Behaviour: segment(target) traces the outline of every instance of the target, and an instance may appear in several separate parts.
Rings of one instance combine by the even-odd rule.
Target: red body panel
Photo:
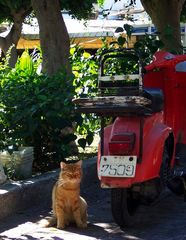
[[[144,76],[144,87],[157,88],[162,89],[164,96],[164,123],[172,128],[175,136],[175,142],[183,143],[186,144],[186,113],[185,109],[186,103],[186,72],[177,72],[175,68],[176,64],[180,62],[186,61],[186,54],[178,56],[170,55],[174,58],[166,61],[163,57],[171,54],[163,52],[161,52],[156,54],[156,59],[158,59],[151,64],[146,67],[147,72]]]
[[[120,178],[104,177],[100,178],[102,185],[110,187],[129,187],[133,184],[143,182],[159,176],[159,174],[161,163],[160,159],[162,158],[164,143],[166,139],[171,131],[171,129],[165,125],[164,126],[163,119],[163,113],[161,112],[153,115],[149,117],[143,117],[144,124],[143,131],[143,141],[142,162],[137,164],[136,173],[135,178]],[[136,139],[134,149],[131,153],[131,155],[137,155],[139,158],[140,150],[140,121],[139,117],[118,117],[113,124],[105,128],[104,139],[104,155],[109,155],[108,143],[113,134],[125,132],[136,132]],[[100,155],[99,153],[98,162],[98,169],[99,165]]]

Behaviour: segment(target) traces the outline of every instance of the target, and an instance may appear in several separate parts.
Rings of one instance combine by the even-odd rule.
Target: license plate
[[[134,177],[135,175],[136,166],[137,160],[137,156],[102,156],[101,158],[99,172],[98,171],[99,176],[110,177]]]

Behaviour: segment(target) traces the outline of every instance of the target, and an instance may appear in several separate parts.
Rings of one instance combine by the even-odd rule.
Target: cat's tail
[[[45,227],[52,227],[56,225],[57,224],[57,220],[55,216],[53,216],[47,219],[43,219],[40,221],[39,222],[39,226],[44,228]]]

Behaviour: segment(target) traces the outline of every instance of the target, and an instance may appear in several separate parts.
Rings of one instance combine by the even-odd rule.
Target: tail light
[[[133,149],[135,141],[135,133],[131,132],[127,132],[125,133],[117,134],[113,135],[109,143],[109,150],[110,154],[115,155],[125,155],[131,153],[131,152]]]

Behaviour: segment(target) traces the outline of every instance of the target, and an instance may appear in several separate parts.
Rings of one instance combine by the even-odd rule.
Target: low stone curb
[[[55,169],[57,170],[42,174],[23,181],[14,182],[5,184],[0,187],[0,219],[2,219],[20,211],[20,212],[29,207],[29,208],[33,206],[41,204],[43,205],[50,206],[51,204],[51,194],[52,188],[58,177],[59,173],[59,169]],[[96,157],[89,159],[83,161],[83,172],[82,187],[85,188],[89,186],[93,180],[97,178],[96,165]]]

